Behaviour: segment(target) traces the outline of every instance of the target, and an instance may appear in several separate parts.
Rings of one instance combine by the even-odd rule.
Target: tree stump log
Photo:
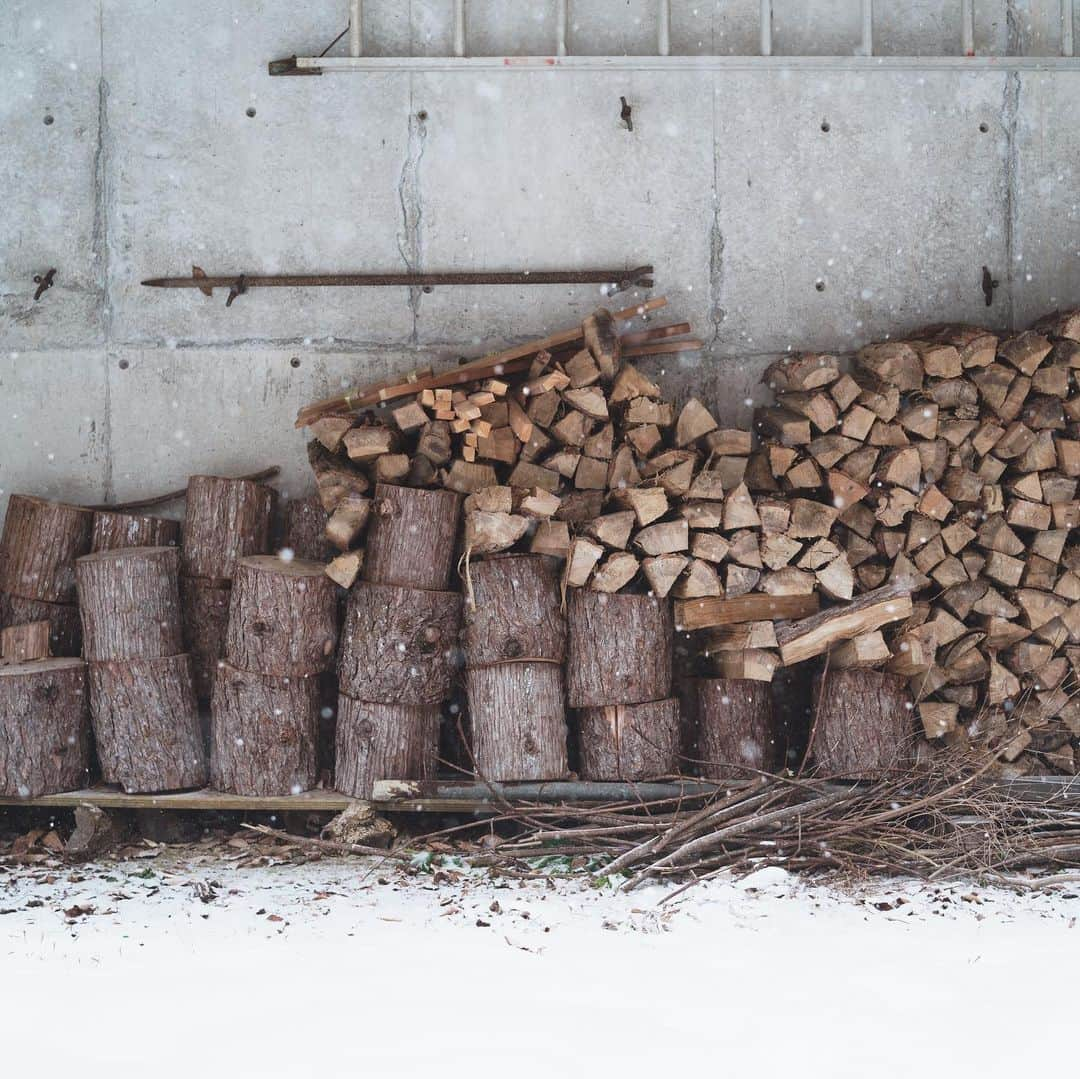
[[[223,581],[233,579],[237,560],[249,555],[266,553],[269,549],[270,532],[276,493],[270,487],[248,480],[228,479],[210,476],[189,477],[182,557],[182,572],[187,576]]]
[[[460,594],[358,582],[349,593],[338,666],[340,692],[357,700],[414,705],[435,705],[450,696],[456,669],[460,667],[459,637],[463,603]]]
[[[298,794],[315,786],[318,779],[318,721],[320,705],[318,677],[276,677],[240,670],[226,663],[217,672],[213,694],[210,779],[213,789],[234,794],[265,797]]]
[[[205,786],[208,776],[208,764],[193,686],[190,656],[180,655],[162,658],[115,661],[89,664],[91,718],[105,781],[120,784],[127,793],[167,791]]]
[[[770,772],[776,767],[778,752],[771,684],[747,679],[695,678],[698,723],[699,769],[701,776],[710,780],[751,779],[758,772]]]
[[[473,754],[477,771],[484,778],[494,781],[563,779],[567,773],[567,736],[562,669],[559,664],[544,662],[516,662],[467,670],[466,676],[473,742]]]
[[[679,701],[672,699],[633,705],[612,705],[580,710],[577,714],[579,740],[581,779],[604,781],[626,780],[635,781],[677,774],[679,770],[680,726]]]
[[[649,596],[599,593],[587,588],[571,589],[568,601],[569,645],[567,667],[568,704],[574,708],[597,707],[612,704],[633,704],[666,699],[671,693],[673,619],[669,602]]]
[[[284,522],[281,547],[291,549],[295,558],[325,563],[330,561],[339,553],[326,538],[325,531],[329,517],[317,494],[305,498],[291,499],[284,504]]]
[[[52,603],[76,603],[75,560],[90,551],[93,511],[80,507],[13,493],[9,500],[0,546],[0,590],[15,596]]]
[[[80,558],[76,564],[85,658],[91,662],[130,659],[151,659],[177,655],[183,652],[182,625],[178,578],[179,552],[176,547],[130,547],[103,551]]]
[[[279,677],[300,677],[316,674],[333,666],[338,631],[337,589],[320,564],[297,559],[286,561],[272,555],[248,557],[238,560],[232,588],[225,652],[228,662],[241,670]]]
[[[0,667],[0,796],[29,798],[79,789],[88,784],[91,747],[86,675],[86,667],[82,660],[68,658],[43,660]]]
[[[370,798],[375,780],[396,778],[432,779],[436,773],[440,712],[439,705],[378,704],[362,702],[341,694],[338,705],[335,751],[335,789],[353,797]]]
[[[180,577],[180,590],[184,647],[191,654],[196,695],[200,701],[207,701],[211,698],[216,671],[224,656],[231,596],[231,589],[218,583],[195,578]]]
[[[180,521],[164,518],[127,513],[96,511],[93,518],[91,552],[97,552],[132,547],[179,547],[181,538]]]
[[[409,488],[387,484],[376,484],[374,509],[368,529],[362,576],[367,582],[436,591],[447,590],[455,557],[457,532],[461,510],[461,496],[452,490]]]
[[[854,668],[830,671],[815,678],[812,698],[814,713],[809,756],[820,774],[863,779],[882,779],[894,770],[907,768],[913,762],[915,744],[913,714],[906,678],[874,670]]]
[[[467,667],[482,666],[525,659],[563,663],[566,651],[566,621],[562,612],[558,575],[554,561],[542,555],[521,554],[473,562],[470,567],[471,597],[465,605],[464,652]]]
[[[0,592],[0,627],[5,628],[46,620],[50,627],[50,652],[57,657],[77,657],[81,655],[82,637],[81,621],[78,606],[71,604],[57,604],[28,599]]]

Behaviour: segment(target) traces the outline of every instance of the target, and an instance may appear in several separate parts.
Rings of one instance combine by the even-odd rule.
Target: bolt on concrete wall
[[[320,52],[345,26],[345,3],[265,0],[247,5],[106,0],[100,5],[11,2],[0,8],[0,121],[7,151],[0,164],[0,510],[13,489],[88,501],[137,497],[178,485],[190,471],[242,472],[278,462],[289,491],[307,488],[304,436],[290,425],[297,406],[350,384],[469,354],[573,323],[598,302],[618,303],[591,287],[254,291],[226,310],[223,295],[145,290],[139,280],[200,265],[210,272],[535,268],[652,262],[672,320],[689,319],[708,344],[706,353],[652,363],[673,390],[698,389],[730,423],[746,423],[764,364],[789,347],[845,348],[936,319],[962,319],[1006,326],[1080,298],[1080,213],[1075,192],[1080,74],[978,70],[829,72],[809,70],[428,73],[269,79],[268,59]],[[676,51],[753,51],[757,3],[678,3],[673,4]],[[448,53],[444,2],[369,3],[369,40],[382,51]],[[575,0],[572,43],[596,42],[595,51],[650,51],[652,3],[605,4]],[[837,49],[852,38],[849,5],[777,2],[777,48],[806,50],[810,28]],[[495,52],[548,39],[548,4],[492,5],[489,37],[474,40]],[[1029,5],[979,3],[981,40],[996,51],[1009,40],[1037,44]],[[917,3],[909,40],[885,19],[880,48],[952,52],[939,5]],[[32,277],[55,265],[56,285],[35,304]],[[983,264],[1002,282],[989,309],[979,288]],[[633,133],[619,121],[620,95],[633,104]]]

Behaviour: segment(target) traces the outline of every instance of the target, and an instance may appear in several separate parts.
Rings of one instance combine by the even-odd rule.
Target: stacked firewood
[[[749,463],[748,483],[756,495],[805,506],[830,526],[813,545],[847,561],[846,594],[865,592],[904,582],[915,597],[909,614],[882,631],[880,622],[834,646],[828,657],[832,668],[879,668],[907,679],[927,739],[935,746],[968,747],[991,752],[1017,772],[1076,769],[1073,741],[1080,733],[1080,706],[1074,701],[1080,650],[1080,549],[1069,544],[1070,532],[1080,521],[1076,490],[1080,467],[1080,392],[1074,372],[1080,367],[1080,313],[1052,316],[1026,332],[1001,338],[980,329],[952,326],[930,328],[909,340],[874,343],[858,351],[849,374],[832,355],[802,354],[777,363],[765,374],[777,402],[756,417],[762,444]],[[806,546],[798,545],[785,563],[800,572]],[[786,663],[806,656],[789,654],[782,638],[781,654]]]

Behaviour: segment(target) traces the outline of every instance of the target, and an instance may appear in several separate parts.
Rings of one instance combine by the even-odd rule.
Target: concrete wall
[[[225,310],[223,296],[145,290],[141,278],[203,266],[209,271],[471,269],[654,262],[671,319],[688,318],[709,344],[706,354],[655,366],[675,389],[697,386],[730,422],[746,422],[761,367],[788,347],[846,348],[932,320],[963,319],[1007,326],[1080,299],[1080,73],[968,71],[495,72],[268,78],[268,59],[320,52],[346,25],[344,0],[156,3],[145,0],[9,0],[0,7],[0,397],[0,509],[13,489],[81,500],[122,500],[180,485],[191,471],[239,472],[281,463],[287,491],[307,488],[303,433],[291,429],[297,406],[345,386],[572,324],[601,299],[598,288],[261,291]],[[756,51],[758,0],[675,0],[673,48],[686,53]],[[368,0],[365,29],[372,52],[416,54],[449,52],[447,0]],[[652,0],[573,0],[572,52],[650,52],[655,33]],[[776,1],[777,52],[852,52],[858,39],[857,0]],[[550,52],[553,3],[471,0],[473,53]],[[1056,52],[1056,0],[980,4],[977,43],[982,52]],[[955,53],[959,5],[917,0],[878,18],[879,52]],[[55,265],[57,285],[35,304],[31,276]],[[985,308],[979,279],[986,264],[1001,282],[992,308]],[[620,94],[634,105],[634,133],[618,124]]]

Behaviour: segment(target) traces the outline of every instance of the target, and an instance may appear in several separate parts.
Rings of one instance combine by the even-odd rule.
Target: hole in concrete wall
[[[428,114],[426,110],[420,110],[417,114],[417,119],[422,122],[426,121],[428,118]]]
[[[129,361],[125,359],[121,359],[118,363],[119,370],[127,370],[129,367]]]
[[[820,126],[821,132],[828,133],[831,129],[831,125],[827,120],[823,120]]]
[[[300,359],[297,357],[292,357],[289,362],[291,367],[295,369],[300,367],[301,363]]]
[[[47,113],[43,119],[43,123],[47,126],[51,126],[54,122],[54,118],[52,114]]]
[[[989,130],[989,125],[985,122],[979,123],[979,131],[982,133],[987,133]]]
[[[826,287],[824,280],[818,279],[815,284],[815,289],[819,292],[823,292]]]
[[[433,293],[433,286],[429,285],[422,286],[422,291],[427,294]]]
[[[253,118],[257,115],[255,107],[248,107],[246,110],[246,116],[249,118]]]

